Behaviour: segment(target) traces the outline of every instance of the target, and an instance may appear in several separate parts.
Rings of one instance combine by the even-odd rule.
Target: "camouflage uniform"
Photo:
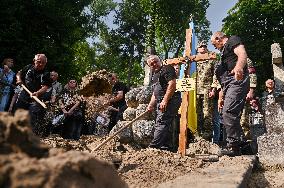
[[[198,127],[197,125],[198,134],[207,140],[211,140],[213,134],[212,125],[212,117],[213,105],[212,100],[210,100],[208,96],[209,92],[211,89],[211,85],[213,81],[214,71],[214,63],[215,61],[210,60],[208,61],[203,61],[197,62],[197,96],[196,101],[197,119]]]
[[[249,118],[250,106],[249,102],[246,102],[242,114],[240,123],[244,133],[245,138],[247,139],[251,139],[250,134]],[[249,71],[250,84],[250,88],[255,89],[257,84],[257,78],[256,73],[253,62],[248,58],[247,59],[247,64]]]

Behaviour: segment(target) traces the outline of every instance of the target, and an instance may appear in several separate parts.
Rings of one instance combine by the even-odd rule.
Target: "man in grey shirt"
[[[51,73],[50,71],[50,76],[52,80],[52,88],[51,86],[52,90],[51,99],[51,103],[54,103],[56,100],[57,96],[61,93],[62,89],[62,85],[61,83],[57,81],[58,77],[58,73],[56,71],[52,71]]]

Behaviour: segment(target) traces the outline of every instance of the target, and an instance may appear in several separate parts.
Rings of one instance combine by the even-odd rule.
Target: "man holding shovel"
[[[45,131],[40,129],[38,126],[41,125],[40,120],[42,120],[45,112],[44,107],[40,103],[38,99],[42,99],[43,95],[51,85],[52,82],[50,78],[50,73],[46,70],[47,58],[44,54],[36,54],[33,60],[33,64],[25,66],[23,69],[18,72],[16,76],[17,84],[21,85],[24,88],[19,95],[18,99],[15,106],[16,109],[24,109],[29,110],[31,118],[31,124],[34,132],[42,136]],[[36,98],[38,102],[37,102],[31,98]]]
[[[149,146],[150,147],[159,149],[163,150],[167,150],[172,151],[171,141],[171,137],[170,135],[172,123],[175,116],[178,112],[179,106],[180,108],[181,100],[179,94],[175,93],[176,87],[176,73],[174,68],[170,65],[162,65],[162,64],[158,56],[154,55],[150,55],[147,60],[147,63],[150,68],[155,74],[153,77],[154,85],[154,90],[152,95],[151,100],[147,108],[148,111],[153,111],[155,107],[157,112],[156,123],[154,129],[154,137],[152,141]]]

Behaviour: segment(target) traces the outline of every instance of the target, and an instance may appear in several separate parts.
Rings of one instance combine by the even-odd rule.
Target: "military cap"
[[[202,46],[206,46],[207,48],[207,43],[206,42],[202,40],[203,41],[201,41],[197,44],[197,48],[201,47]]]

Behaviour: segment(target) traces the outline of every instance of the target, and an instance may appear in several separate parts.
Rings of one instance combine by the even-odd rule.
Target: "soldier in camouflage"
[[[250,106],[250,102],[253,98],[254,96],[254,92],[257,85],[257,81],[256,70],[252,61],[248,57],[247,60],[247,65],[249,73],[250,83],[250,89],[248,94],[247,95],[246,99],[247,101],[243,110],[240,123],[244,133],[244,138],[250,140],[251,138],[250,133],[249,118]]]
[[[213,133],[212,126],[212,117],[213,105],[212,100],[210,100],[208,95],[211,90],[211,85],[213,81],[214,69],[214,65],[215,61],[211,60],[207,60],[205,61],[201,61],[197,62],[197,76],[196,74],[197,80],[196,79],[197,85],[197,95],[196,99],[197,121],[198,125],[197,126],[198,135],[202,137],[207,140],[211,140],[212,138]],[[201,54],[208,53],[207,44],[203,41],[201,41],[197,46],[197,54]]]

